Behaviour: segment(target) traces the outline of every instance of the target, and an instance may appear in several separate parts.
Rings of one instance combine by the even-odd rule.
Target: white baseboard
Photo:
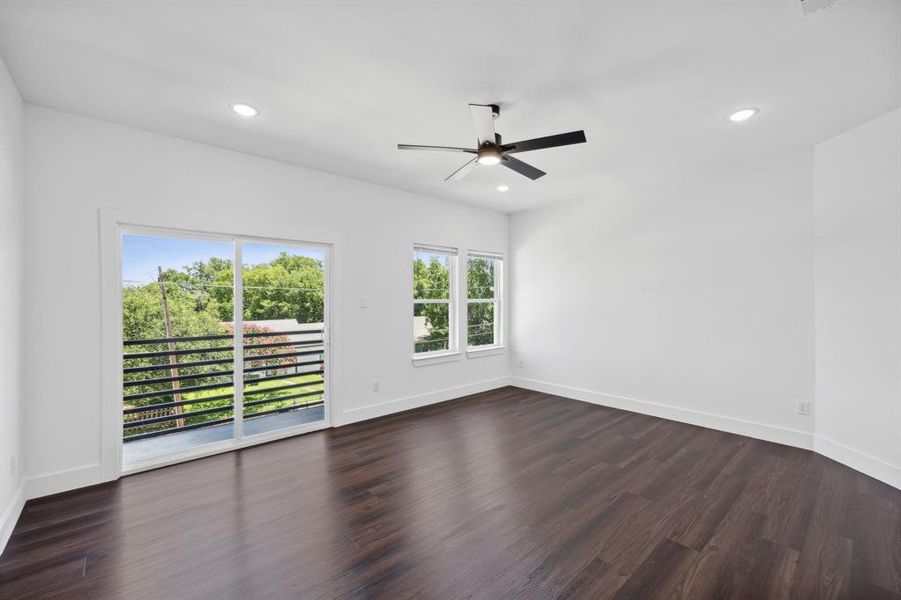
[[[901,466],[895,465],[873,456],[820,435],[816,435],[814,441],[814,450],[818,453],[896,488],[901,489]]]
[[[18,488],[14,494],[9,505],[6,510],[0,518],[0,556],[3,553],[24,507],[25,503],[25,487],[23,482]]]
[[[107,480],[104,476],[101,464],[92,464],[38,476],[31,477],[25,480],[24,484],[25,490],[25,498],[29,500],[41,497],[101,483]]]
[[[514,386],[600,405],[648,415],[737,434],[804,449],[813,449],[813,433],[706,412],[689,409],[568,386],[514,376],[511,379]]]
[[[511,378],[506,376],[495,378],[431,392],[363,406],[342,411],[337,417],[335,426],[340,426],[384,416],[462,397],[511,385]]]

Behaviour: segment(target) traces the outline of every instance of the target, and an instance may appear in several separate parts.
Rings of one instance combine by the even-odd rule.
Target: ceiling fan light
[[[478,160],[480,165],[496,165],[501,163],[501,153],[500,149],[489,145],[482,147],[479,151],[479,156]]]

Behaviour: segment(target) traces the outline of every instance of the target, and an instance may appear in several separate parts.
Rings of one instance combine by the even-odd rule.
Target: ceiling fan
[[[510,155],[523,152],[587,142],[583,130],[543,137],[506,144],[502,143],[501,135],[495,132],[494,121],[501,113],[498,105],[469,104],[478,139],[478,147],[474,149],[458,147],[398,144],[398,149],[405,150],[447,151],[474,154],[476,155],[444,180],[461,180],[478,165],[502,165],[533,180],[545,176],[545,172]]]

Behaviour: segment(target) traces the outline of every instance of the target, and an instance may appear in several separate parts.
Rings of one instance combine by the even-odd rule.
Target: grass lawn
[[[247,383],[244,390],[247,400],[254,401],[271,398],[272,402],[249,407],[245,410],[246,414],[294,405],[301,405],[321,400],[321,395],[277,401],[280,397],[323,390],[322,376],[318,373],[310,373],[283,379],[255,383],[251,381]],[[197,400],[197,402],[184,407],[185,412],[221,406],[229,406],[233,403],[231,399],[204,401],[205,398],[234,393],[234,386],[188,393],[182,395],[183,400]],[[318,384],[295,388],[261,393],[255,392],[306,382],[319,382]],[[189,418],[189,421],[195,418],[205,420],[211,420],[222,417],[217,414]]]
[[[322,393],[300,398],[279,399],[288,396],[305,393],[320,392],[324,390],[321,373],[315,372],[295,376],[288,378],[255,383],[252,380],[246,383],[245,394],[262,391],[245,396],[246,401],[270,400],[268,402],[245,408],[245,416],[251,416],[255,413],[292,406],[301,406],[322,400]],[[234,394],[234,386],[181,394],[182,401],[197,401],[183,406],[184,413],[220,407],[224,410],[205,414],[185,417],[184,422],[188,425],[213,421],[232,416],[233,399],[206,400],[212,397]],[[175,420],[163,423],[126,430],[126,435],[175,427]],[[301,383],[312,383],[306,386],[268,392],[263,391]]]

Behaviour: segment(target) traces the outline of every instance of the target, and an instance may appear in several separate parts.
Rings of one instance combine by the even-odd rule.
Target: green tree
[[[324,275],[322,262],[312,258],[281,253],[279,257],[267,263],[245,267],[243,275],[243,318],[247,320],[294,319],[301,323],[315,323],[323,321],[324,293]],[[213,267],[209,264],[195,263],[193,269],[200,277],[210,277],[210,283],[206,283],[211,295],[216,299],[220,320],[232,321],[232,294],[233,270],[230,264]]]
[[[467,303],[467,325],[468,345],[473,346],[491,345],[495,343],[494,334],[495,304],[491,302]],[[493,299],[495,295],[495,262],[491,260],[482,258],[469,258],[467,266],[467,298],[472,299]]]
[[[222,332],[215,300],[209,297],[205,291],[194,291],[187,287],[166,280],[167,272],[163,272],[173,330],[176,337],[211,335]],[[131,286],[123,288],[123,338],[128,340],[166,337],[160,288],[158,282],[139,286]]]
[[[205,262],[201,261],[197,261],[186,267],[184,271],[185,275],[189,277],[192,282],[206,284],[213,284],[217,282],[219,274],[225,272],[232,273],[232,261],[229,259],[225,259],[217,257],[211,257]]]
[[[440,299],[449,298],[450,288],[450,276],[447,261],[432,255],[427,262],[420,257],[414,258],[413,269],[414,299]],[[434,351],[448,348],[449,328],[449,310],[447,304],[439,303],[431,304],[414,304],[414,317],[425,317],[426,326],[429,330],[428,334],[415,341],[417,351]]]

